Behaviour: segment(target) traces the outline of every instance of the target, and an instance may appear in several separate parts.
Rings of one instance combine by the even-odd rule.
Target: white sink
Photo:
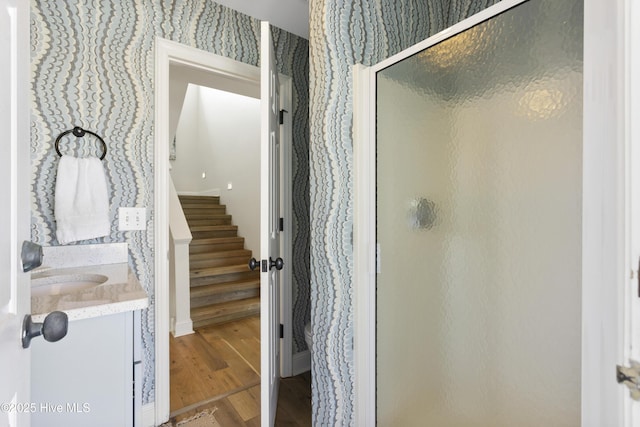
[[[106,275],[96,274],[51,274],[43,273],[42,275],[32,276],[31,285],[31,296],[62,295],[69,294],[98,286],[105,283],[108,279]]]

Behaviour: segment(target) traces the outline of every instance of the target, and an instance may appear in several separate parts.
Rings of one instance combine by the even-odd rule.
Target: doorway
[[[607,206],[599,177],[612,189],[622,187],[615,160],[616,144],[607,148],[593,137],[605,131],[618,132],[615,115],[592,121],[601,98],[589,90],[596,64],[593,57],[583,58],[583,1],[567,2],[553,13],[542,2],[504,1],[372,67],[357,67],[355,128],[356,202],[354,232],[354,279],[357,290],[356,371],[356,412],[360,423],[420,425],[424,422],[438,424],[540,425],[619,425],[621,397],[608,377],[623,343],[615,325],[620,318],[622,280],[615,270],[622,262],[620,223],[593,220],[604,205],[620,216],[624,209],[621,199],[611,198]],[[612,336],[606,354],[595,355],[594,343],[605,340]],[[533,415],[519,406],[518,395],[540,409]],[[554,25],[558,27],[526,36],[532,25]],[[389,357],[416,362],[413,366],[388,364]],[[420,419],[410,417],[416,402],[428,403],[420,407]],[[399,380],[407,395],[392,392],[394,380]],[[606,228],[612,240],[595,242]],[[499,51],[504,47],[523,42],[530,45]],[[410,120],[413,111],[420,111],[419,119]],[[490,71],[476,67],[476,63],[490,66]],[[397,259],[399,249],[409,261]],[[405,96],[394,104],[393,94]],[[530,76],[537,67],[543,76]],[[393,245],[402,239],[403,249]],[[554,141],[546,151],[543,144]],[[408,175],[411,180],[397,183]]]
[[[166,142],[171,140],[169,77],[171,64],[187,68],[193,77],[194,82],[206,81],[208,85],[241,95],[260,98],[260,72],[256,67],[163,39],[158,39],[156,45],[156,110],[155,161],[155,246],[157,253],[168,253],[168,222],[169,144]],[[163,256],[157,256],[155,268],[156,285],[155,304],[156,323],[155,346],[156,350],[155,379],[155,402],[152,408],[154,415],[148,414],[143,419],[167,420],[169,416],[169,301],[171,297],[168,284],[168,262]],[[283,151],[282,170],[283,181],[290,184],[291,128],[291,118],[285,113],[281,131],[283,135],[282,144]],[[280,341],[282,358],[281,363],[291,363],[291,323],[285,323],[284,332],[285,338]],[[291,111],[291,79],[281,75],[282,108],[287,111]],[[291,292],[282,292],[280,311],[285,318],[291,318]],[[291,210],[290,191],[285,185],[282,208],[285,215]],[[284,289],[290,289],[291,277],[290,270],[284,269],[281,282]],[[291,235],[284,235],[282,253],[291,253]]]
[[[242,95],[195,83],[183,67],[171,66],[172,104],[182,104],[171,110],[180,116],[173,141],[170,174],[192,233],[192,239],[189,245],[190,289],[184,289],[190,296],[193,333],[188,336],[178,333],[177,324],[170,340],[170,417],[187,416],[191,409],[212,405],[235,415],[235,420],[247,421],[260,415],[260,360],[259,275],[247,268],[248,259],[259,254],[260,224],[260,99]],[[241,418],[235,409],[242,403]],[[176,238],[174,224],[171,224],[172,236]],[[187,91],[173,90],[175,85]],[[179,262],[179,257],[173,257],[172,262]]]

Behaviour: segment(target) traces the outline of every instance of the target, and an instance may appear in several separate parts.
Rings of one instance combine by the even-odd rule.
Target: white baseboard
[[[293,377],[307,371],[311,370],[311,355],[309,350],[304,350],[306,351],[299,352],[293,355],[292,360],[292,371]]]
[[[214,188],[216,189],[211,189],[200,191],[177,191],[178,195],[191,196],[220,196],[221,192],[219,188]]]
[[[175,337],[179,337],[184,335],[188,335],[194,333],[193,327],[193,323],[191,319],[180,321],[181,322],[176,322],[172,331],[172,335]]]
[[[142,406],[142,427],[154,427],[157,425],[155,421],[155,406],[154,402],[152,402]]]

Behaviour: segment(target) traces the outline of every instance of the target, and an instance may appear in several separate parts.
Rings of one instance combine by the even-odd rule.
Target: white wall
[[[245,238],[245,247],[257,254],[259,247],[259,206],[260,200],[259,183],[260,100],[253,98],[209,88],[189,84],[176,134],[176,160],[171,161],[172,168],[171,175],[179,194],[220,195],[222,204],[227,205],[227,213],[233,216],[233,223],[239,227],[239,234]],[[227,189],[228,183],[232,183],[232,190]]]

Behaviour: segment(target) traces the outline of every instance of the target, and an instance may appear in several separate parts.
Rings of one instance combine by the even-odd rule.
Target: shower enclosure
[[[356,279],[356,284],[375,280],[375,292],[366,303],[376,307],[370,318],[376,328],[365,338],[375,343],[375,356],[369,356],[375,368],[374,392],[377,426],[580,426],[582,421],[583,363],[583,301],[585,246],[583,99],[583,0],[502,1],[510,4],[444,33],[410,53],[371,68],[369,85],[374,97],[368,117],[376,122],[369,139],[374,146],[354,149],[375,160],[373,182],[355,185],[375,197],[369,204],[376,216],[364,226],[356,225],[356,271],[360,259],[375,259],[375,273]],[[361,237],[368,227],[375,230],[375,236]]]
[[[378,425],[483,426],[578,426],[580,417],[581,288],[582,3],[578,1],[530,1],[445,40],[377,73],[377,233],[383,264],[377,278],[377,409]]]

